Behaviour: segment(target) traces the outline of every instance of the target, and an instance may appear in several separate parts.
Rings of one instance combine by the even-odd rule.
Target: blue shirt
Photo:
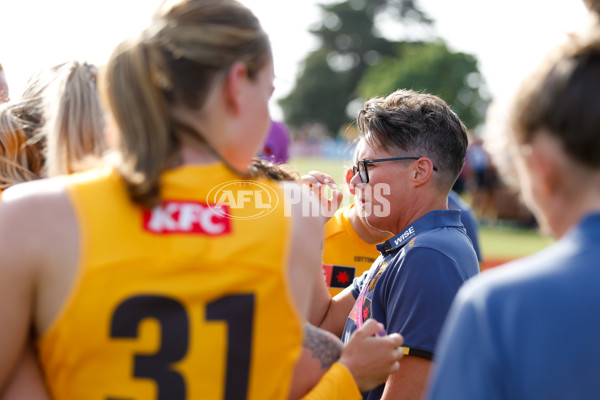
[[[600,213],[586,218],[555,244],[539,253],[485,273],[470,282],[460,291],[450,312],[440,340],[428,399],[484,399],[488,400],[501,399],[600,399]]]
[[[377,246],[382,255],[375,262],[371,269],[353,282],[353,295],[357,300],[347,320],[342,337],[346,343],[352,334],[367,318],[373,318],[384,324],[387,333],[398,332],[404,337],[405,353],[431,359],[439,333],[451,303],[460,286],[468,279],[479,272],[478,262],[471,243],[461,222],[459,210],[436,210],[425,215],[406,228],[396,236]],[[364,395],[368,399],[379,399],[383,392],[384,384]]]

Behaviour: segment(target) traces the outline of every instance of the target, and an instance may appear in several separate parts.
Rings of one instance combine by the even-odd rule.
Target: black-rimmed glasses
[[[369,183],[368,166],[369,164],[373,164],[377,162],[391,161],[408,160],[417,160],[422,157],[394,157],[396,158],[373,159],[361,160],[357,161],[357,163],[352,170],[354,176],[358,172],[362,183]],[[437,171],[437,169],[434,165],[432,170]]]

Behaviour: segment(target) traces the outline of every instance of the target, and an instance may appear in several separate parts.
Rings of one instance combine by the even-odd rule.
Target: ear
[[[433,164],[431,160],[427,157],[422,157],[413,164],[411,174],[412,172],[412,179],[413,183],[417,186],[421,186],[429,181],[432,175],[433,171]]]
[[[348,186],[348,187],[350,194],[355,195],[355,187],[352,183],[351,185],[351,181],[354,175],[352,171],[352,169],[348,168],[350,169],[346,169],[345,179]]]
[[[227,108],[236,114],[239,114],[241,109],[241,97],[243,93],[243,86],[247,77],[247,67],[245,63],[241,62],[235,62],[228,72],[224,86],[224,92]]]
[[[531,146],[530,152],[526,157],[526,163],[532,174],[532,177],[536,182],[543,195],[550,196],[556,191],[562,177],[561,168],[558,162],[558,157],[555,155],[547,148],[542,149],[537,146]]]

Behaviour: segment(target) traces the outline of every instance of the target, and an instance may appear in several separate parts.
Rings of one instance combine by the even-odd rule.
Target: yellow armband
[[[345,365],[335,362],[321,378],[317,384],[302,400],[361,400],[362,396],[352,375]]]

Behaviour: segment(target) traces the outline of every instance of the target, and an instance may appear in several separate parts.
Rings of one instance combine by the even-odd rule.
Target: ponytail
[[[121,133],[119,146],[122,159],[120,170],[130,196],[133,201],[145,207],[152,207],[159,202],[161,173],[169,166],[177,143],[170,131],[168,108],[159,84],[167,91],[169,83],[164,81],[166,77],[159,71],[150,67],[154,61],[150,50],[144,43],[137,43],[123,43],[116,49],[106,69],[106,87],[107,101],[112,112],[112,116]]]
[[[189,135],[211,151],[227,165],[227,159],[214,150],[213,138],[207,137],[197,128],[175,117],[172,112],[172,107],[183,107],[198,113],[202,112],[207,98],[235,62],[242,61],[247,65],[249,78],[253,79],[261,68],[271,59],[270,44],[256,17],[245,7],[233,0],[181,0],[164,4],[155,17],[150,27],[142,33],[138,39],[125,42],[118,46],[109,60],[105,73],[104,94],[119,133],[121,160],[120,170],[130,196],[134,202],[145,207],[152,207],[160,202],[160,177],[165,170],[174,166],[179,148],[179,135]]]
[[[46,94],[48,98],[47,143],[47,166],[48,176],[53,176],[72,173],[84,168],[85,162],[94,157],[100,158],[107,149],[104,133],[104,120],[103,113],[96,87],[96,67],[86,63],[73,62],[59,66],[55,86],[56,90]]]

